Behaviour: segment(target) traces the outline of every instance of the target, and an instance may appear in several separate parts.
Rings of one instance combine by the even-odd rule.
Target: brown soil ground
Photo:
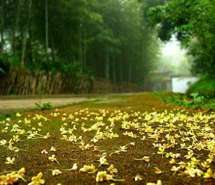
[[[60,106],[73,103],[81,103],[64,107],[57,110],[43,111],[32,111],[26,112],[20,117],[11,118],[10,124],[6,130],[5,122],[0,122],[0,140],[4,139],[8,140],[13,137],[14,133],[8,132],[13,124],[19,124],[22,129],[31,131],[39,129],[40,134],[45,135],[48,131],[52,137],[45,139],[34,139],[26,140],[25,135],[20,135],[21,141],[16,143],[21,150],[17,154],[0,145],[0,175],[7,171],[17,170],[22,167],[26,168],[26,177],[27,182],[20,182],[16,185],[27,185],[32,177],[42,171],[47,185],[57,185],[58,183],[64,185],[96,185],[94,184],[110,185],[112,181],[96,183],[95,178],[96,174],[92,174],[82,173],[78,171],[71,171],[63,170],[71,168],[74,163],[78,164],[79,169],[85,164],[94,164],[100,170],[106,170],[106,167],[99,167],[98,160],[102,153],[106,152],[109,164],[114,164],[119,171],[116,178],[123,178],[124,182],[113,182],[117,185],[144,185],[148,182],[155,182],[160,178],[164,185],[215,185],[214,179],[205,179],[198,177],[192,178],[186,175],[177,174],[170,171],[171,166],[168,159],[157,154],[157,149],[152,146],[154,142],[152,138],[147,138],[143,141],[138,138],[133,138],[123,135],[123,130],[119,127],[114,128],[114,132],[118,133],[120,137],[111,139],[101,140],[92,147],[88,149],[80,149],[79,144],[66,141],[61,139],[60,127],[64,126],[68,130],[69,128],[78,127],[75,131],[75,136],[81,136],[87,144],[95,133],[81,131],[83,124],[87,129],[95,123],[96,117],[103,116],[106,123],[110,117],[116,117],[121,112],[135,115],[135,112],[145,113],[170,111],[174,113],[186,111],[188,115],[197,113],[196,111],[183,109],[183,108],[165,104],[157,97],[149,93],[112,97],[106,97],[97,101],[89,102],[87,98],[53,99],[44,99],[43,102],[50,102],[57,106]],[[0,109],[31,108],[39,100],[0,100]],[[47,155],[43,155],[40,152],[45,149],[49,151],[48,155],[55,154],[60,164],[49,161]],[[118,154],[109,155],[110,153],[131,142],[135,142],[135,145],[128,145],[127,152],[123,152]],[[5,159],[7,156],[16,157],[16,162],[12,165],[5,165]],[[51,169],[62,169],[63,174],[53,177],[51,174]],[[38,114],[45,116],[49,121],[33,119]],[[150,162],[136,160],[144,156],[150,156]],[[134,177],[138,174],[144,178],[140,181],[134,181]],[[137,115],[129,119],[138,119],[143,122],[142,117]],[[24,124],[24,117],[33,121],[28,124]],[[55,152],[51,152],[49,150],[52,145],[58,150]],[[126,131],[130,131],[138,135],[139,133],[134,129],[130,129]],[[156,167],[160,169],[162,173],[155,173]],[[41,127],[37,126],[40,121],[44,125]],[[76,117],[70,120],[69,115]],[[171,152],[178,152],[175,148]],[[122,117],[118,122],[124,121]],[[211,169],[215,170],[214,165]],[[109,130],[104,127],[103,129]]]

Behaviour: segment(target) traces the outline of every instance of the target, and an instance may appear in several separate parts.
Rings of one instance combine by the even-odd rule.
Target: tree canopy
[[[159,35],[162,40],[166,40],[170,39],[171,35],[175,34],[180,41],[189,49],[189,53],[193,56],[193,70],[195,73],[202,74],[214,77],[215,71],[215,56],[214,52],[215,46],[215,30],[214,32],[215,24],[215,1],[207,0],[166,0],[162,4],[158,6],[152,7],[148,15],[149,15],[151,23],[153,26],[157,25]]]

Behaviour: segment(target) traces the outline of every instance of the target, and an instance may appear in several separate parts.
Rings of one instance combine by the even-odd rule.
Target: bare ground
[[[100,166],[98,160],[106,152],[108,162],[114,165],[118,170],[116,177],[124,179],[124,181],[114,183],[117,185],[145,185],[149,182],[155,182],[160,178],[165,185],[215,185],[214,179],[204,179],[201,177],[194,177],[181,173],[171,172],[172,165],[170,164],[169,159],[158,153],[157,149],[153,144],[167,144],[166,135],[171,135],[178,144],[182,143],[181,138],[187,139],[192,138],[185,133],[192,125],[188,120],[200,115],[197,110],[187,110],[174,106],[165,104],[159,100],[159,98],[149,93],[143,93],[130,96],[118,96],[113,99],[109,97],[98,98],[94,98],[95,102],[87,102],[88,98],[82,99],[83,103],[65,107],[57,110],[42,111],[30,111],[23,113],[21,117],[13,118],[7,122],[3,121],[0,125],[0,139],[4,139],[9,142],[11,138],[17,138],[13,131],[13,123],[19,124],[17,132],[24,130],[26,134],[19,134],[21,140],[14,144],[21,149],[18,154],[7,149],[7,145],[0,147],[0,174],[19,169],[22,167],[26,168],[25,178],[27,182],[20,181],[18,185],[24,185],[30,182],[32,176],[42,172],[47,185],[53,185],[57,184],[68,185],[72,184],[77,185],[92,185],[99,184],[110,185],[112,182],[106,182],[96,183],[96,174],[81,173],[79,170],[84,165],[94,164],[99,171],[106,170],[106,166]],[[81,129],[88,129],[98,121],[101,117],[106,124],[100,128],[104,133],[108,133],[111,127],[111,123],[114,119],[113,133],[118,133],[119,137],[110,139],[103,139],[96,143],[91,143],[91,140],[97,132],[86,132]],[[202,117],[206,124],[202,124],[200,119],[194,120],[199,129],[192,133],[194,136],[203,134],[207,135],[206,131],[214,134],[214,117],[211,113]],[[179,147],[182,145],[176,145],[165,152],[180,153],[180,157],[176,159],[176,165],[181,161],[189,162],[185,157],[186,152]],[[74,129],[74,137],[81,138],[82,142],[75,142],[63,140],[61,130],[70,131]],[[194,151],[194,156],[200,161],[204,162],[207,157],[207,152],[203,151]],[[61,105],[67,105],[68,101],[73,99],[80,100],[79,96],[78,98],[57,98],[53,99],[66,103]],[[6,164],[5,160],[7,156],[16,158],[15,163],[10,165]],[[26,137],[35,131],[35,128],[41,136],[29,139]],[[58,169],[62,170],[62,174],[54,177],[51,173],[53,169]],[[125,120],[135,127],[123,129],[122,124]],[[47,158],[55,153],[59,163],[53,162]],[[78,164],[78,171],[67,171],[72,167],[74,163]],[[24,102],[28,103],[35,100],[13,100],[19,102],[24,107]],[[167,129],[170,122],[175,119],[180,121],[169,125],[177,130]],[[50,137],[46,139],[41,138],[46,132],[50,132]],[[144,156],[149,156],[151,161],[138,160]],[[136,182],[134,179],[136,175],[141,175],[142,180]],[[136,124],[131,123],[141,123],[145,128],[136,128]],[[174,131],[186,134],[177,138]],[[48,150],[48,154],[40,154],[43,149]],[[125,151],[119,152],[122,146],[126,146]],[[49,150],[53,146],[57,149],[55,152]],[[152,122],[146,116],[151,114]],[[185,145],[192,145],[193,142],[186,142]],[[214,171],[214,163],[212,163],[210,168]],[[51,99],[43,99],[44,102],[50,101]],[[145,130],[146,124],[149,124],[149,128]],[[159,167],[160,173],[154,170]],[[200,141],[204,142],[201,137],[196,142]],[[155,134],[159,137],[156,141]],[[30,120],[31,123],[23,123]],[[124,134],[130,132],[130,136]],[[48,120],[44,121],[44,117]],[[131,135],[136,135],[136,138]],[[140,133],[138,129],[142,130]],[[142,140],[143,135],[145,139]]]

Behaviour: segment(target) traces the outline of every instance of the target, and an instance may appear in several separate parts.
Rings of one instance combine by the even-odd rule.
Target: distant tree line
[[[147,0],[143,1],[133,0],[0,0],[0,70],[7,72],[12,69],[26,69],[30,71],[61,72],[65,74],[85,74],[99,78],[103,78],[114,82],[128,82],[143,83],[145,78],[149,73],[156,61],[158,56],[159,46],[154,29],[148,26],[147,10],[159,2],[155,0],[151,1]]]

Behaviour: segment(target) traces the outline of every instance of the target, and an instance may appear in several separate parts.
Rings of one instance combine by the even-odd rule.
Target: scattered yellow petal
[[[95,173],[97,171],[94,165],[92,164],[90,165],[84,165],[80,170],[80,172],[93,173]]]
[[[16,117],[21,117],[22,116],[18,111],[16,114]]]
[[[53,171],[52,169],[52,176],[57,176],[63,173],[58,169],[54,169]]]
[[[96,182],[100,182],[113,180],[113,176],[109,174],[108,175],[106,171],[99,171],[97,174],[96,178]]]
[[[135,181],[142,181],[143,179],[143,177],[141,175],[137,174],[134,178]]]
[[[117,167],[116,169],[112,163],[108,168],[107,171],[111,174],[117,174],[118,172]]]
[[[157,167],[154,168],[156,174],[161,174],[163,172]]]
[[[56,150],[56,149],[53,145],[50,149],[50,151],[55,152]]]
[[[162,185],[162,181],[160,180],[158,180],[157,183],[148,182],[146,185]]]
[[[212,171],[210,167],[205,174],[204,172],[204,178],[214,178],[215,176]]]
[[[32,177],[31,182],[27,185],[38,185],[45,184],[45,180],[43,178],[42,180],[43,174],[42,172],[39,172],[37,176]]]
[[[71,169],[72,171],[76,171],[78,168],[78,167],[77,163],[74,163]]]
[[[7,157],[6,160],[5,164],[14,164],[15,162],[15,157],[10,158],[12,157]]]

